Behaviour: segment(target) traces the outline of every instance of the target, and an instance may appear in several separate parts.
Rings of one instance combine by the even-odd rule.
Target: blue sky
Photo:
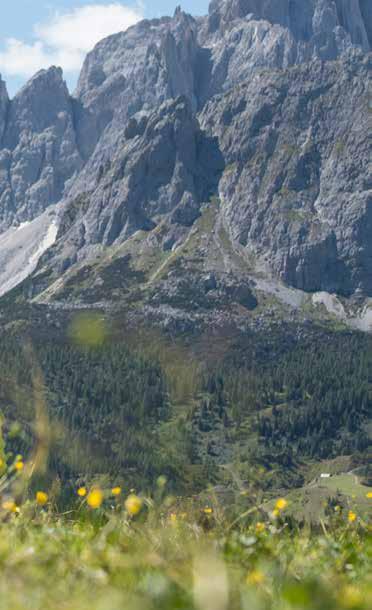
[[[53,64],[62,65],[70,89],[74,88],[83,57],[98,39],[133,24],[142,17],[149,18],[172,14],[179,3],[184,10],[195,15],[207,14],[209,0],[9,0],[2,9],[0,24],[0,72],[11,96],[39,69]]]

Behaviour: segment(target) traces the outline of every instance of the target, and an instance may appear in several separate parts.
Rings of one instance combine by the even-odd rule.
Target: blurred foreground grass
[[[0,610],[156,610],[215,610],[244,609],[249,610],[290,609],[329,610],[342,608],[367,610],[372,607],[371,557],[372,548],[371,530],[357,515],[336,513],[326,524],[315,529],[298,529],[286,516],[285,500],[279,501],[277,513],[259,521],[255,512],[232,524],[219,512],[208,507],[186,513],[183,508],[172,509],[167,501],[157,502],[132,496],[129,502],[122,497],[120,488],[114,488],[109,499],[90,495],[82,487],[79,510],[63,515],[55,515],[45,496],[39,495],[35,502],[26,501],[17,513],[15,506],[5,509],[0,524]]]

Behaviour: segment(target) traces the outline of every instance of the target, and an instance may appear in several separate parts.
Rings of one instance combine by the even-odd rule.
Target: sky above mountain
[[[99,40],[111,34],[125,29],[143,18],[150,18],[173,14],[175,9],[180,4],[185,11],[195,15],[207,14],[209,0],[80,0],[14,0],[3,7],[0,25],[0,73],[7,84],[9,93],[12,97],[26,80],[39,70],[54,65],[62,66],[70,91],[74,88],[85,55]]]

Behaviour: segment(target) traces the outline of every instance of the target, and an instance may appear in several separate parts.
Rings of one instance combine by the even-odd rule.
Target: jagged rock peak
[[[42,69],[37,72],[34,76],[29,79],[26,83],[20,90],[15,97],[15,99],[24,96],[26,92],[31,91],[36,94],[47,86],[53,87],[58,86],[62,86],[66,88],[66,85],[63,79],[63,72],[61,68],[56,66],[52,66],[47,69]]]
[[[50,205],[57,202],[62,197],[66,181],[81,167],[81,160],[76,146],[72,102],[60,68],[53,67],[37,73],[7,105],[5,126],[0,153],[0,231],[15,223],[33,219],[40,214]]]
[[[185,13],[178,7],[173,18],[169,17],[164,17],[157,19],[141,21],[127,30],[110,36],[99,42],[92,51],[88,54],[83,66],[76,91],[76,97],[83,100],[90,94],[92,89],[100,88],[113,78],[119,72],[124,78],[130,77],[136,69],[137,65],[141,63],[141,69],[146,68],[142,63],[144,59],[150,60],[155,49],[160,50],[163,39],[172,33],[177,43],[182,43],[183,39],[192,35],[196,36],[196,24],[194,18]]]
[[[85,158],[89,158],[106,127],[112,125],[111,142],[121,127],[132,115],[142,110],[148,111],[170,98],[185,95],[197,109],[195,68],[198,47],[196,22],[192,17],[179,10],[173,18],[166,17],[149,21],[145,20],[123,32],[110,36],[99,43],[87,57],[84,63],[76,92],[77,103],[79,108],[78,119],[79,142]]]
[[[68,111],[71,104],[67,86],[63,78],[62,68],[52,67],[47,70],[41,70],[23,86],[11,102],[7,129],[5,134],[4,147],[12,149],[17,145],[20,135],[23,130],[28,130],[39,133],[56,124],[60,112],[64,111]]]

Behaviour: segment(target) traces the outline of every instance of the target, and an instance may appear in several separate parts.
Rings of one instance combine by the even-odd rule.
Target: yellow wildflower
[[[143,503],[141,499],[137,495],[133,494],[131,494],[127,499],[125,503],[125,507],[128,513],[132,516],[134,516],[138,514],[141,510]]]
[[[205,507],[203,511],[205,513],[203,514],[209,515],[213,514],[213,509],[209,507]]]
[[[247,578],[247,582],[248,584],[258,586],[262,584],[265,580],[265,576],[260,570],[256,569],[255,569],[248,574]]]
[[[177,514],[175,513],[171,513],[170,516],[170,520],[172,524],[175,524],[177,521]]]
[[[101,507],[104,498],[102,490],[99,488],[94,488],[89,494],[87,498],[87,502],[89,506],[93,509],[97,509]]]
[[[14,500],[6,500],[8,501],[4,501],[2,505],[3,510],[4,510],[11,513],[17,513],[18,511],[18,509],[16,503],[15,504]]]
[[[119,486],[115,486],[117,487],[112,488],[112,495],[118,497],[116,496],[120,496],[122,492],[122,488]]]
[[[348,514],[348,521],[351,523],[355,522],[357,518],[357,517],[356,513],[350,510]]]
[[[261,533],[265,531],[266,527],[265,523],[261,522],[257,522],[256,525],[256,531],[257,533]]]
[[[47,494],[45,492],[39,491],[36,494],[36,501],[39,506],[44,506],[47,504],[48,500],[49,499]]]
[[[24,465],[23,461],[20,460],[15,463],[15,467],[16,471],[20,472],[24,469]]]
[[[279,516],[280,512],[277,508],[273,510],[271,514],[273,518],[277,518]]]
[[[78,496],[81,497],[85,497],[87,495],[87,491],[86,487],[80,487],[77,491]]]
[[[368,492],[366,495],[366,496],[368,499],[372,499],[372,492]]]
[[[283,511],[288,505],[288,501],[283,498],[281,498],[277,500],[275,507],[278,511]]]

